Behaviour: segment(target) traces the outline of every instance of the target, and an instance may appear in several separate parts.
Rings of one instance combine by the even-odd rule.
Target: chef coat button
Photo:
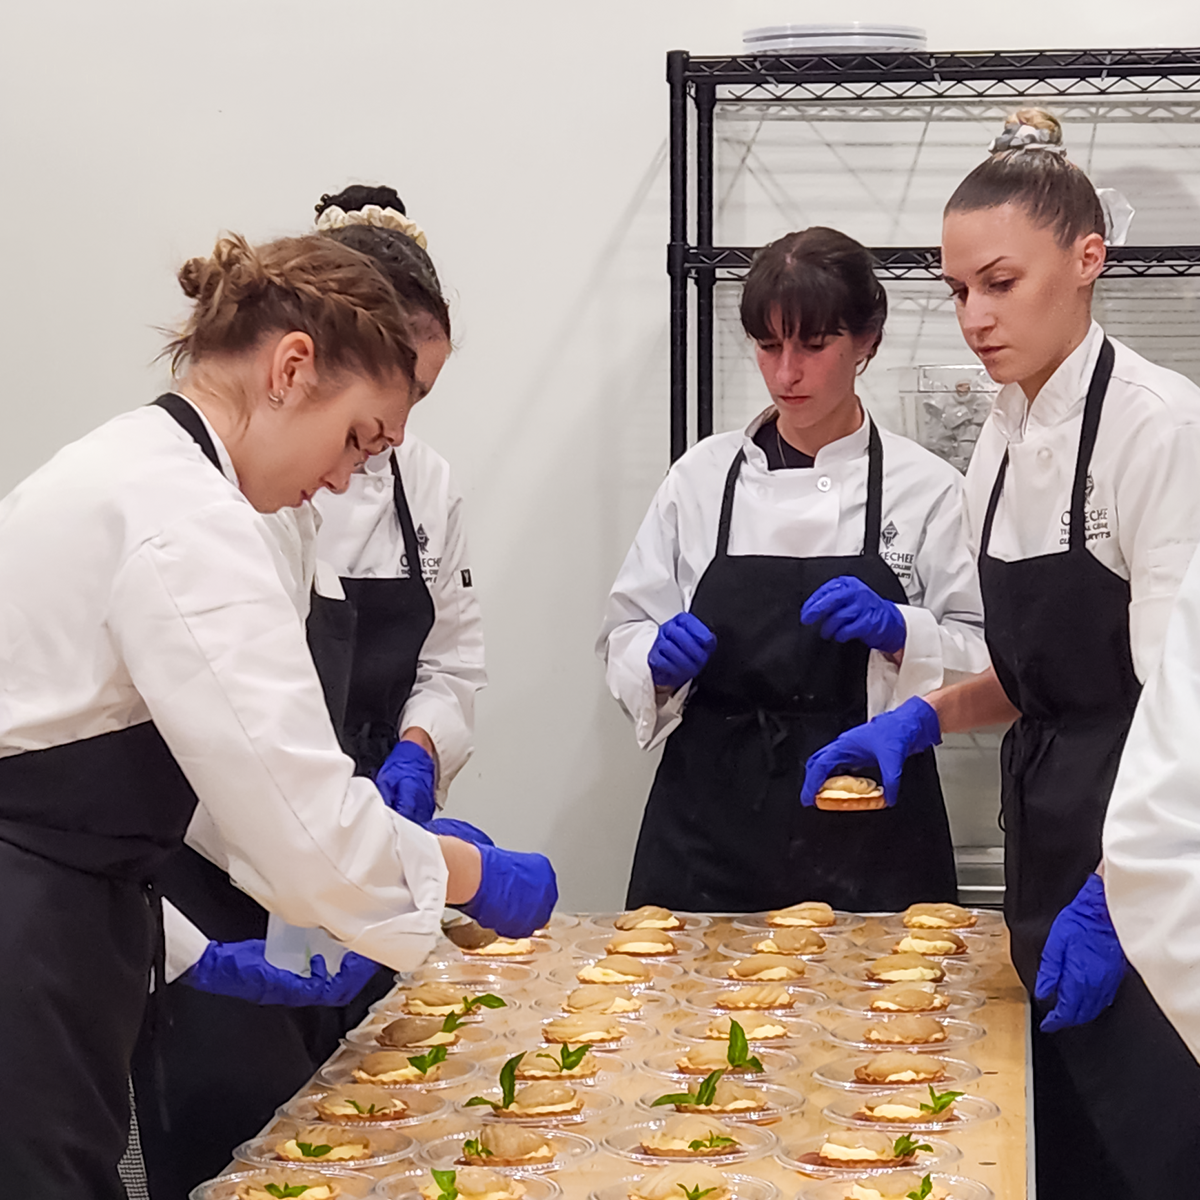
[[[821,476],[817,481],[817,486],[820,491],[827,492],[832,488],[832,480],[827,476]]]

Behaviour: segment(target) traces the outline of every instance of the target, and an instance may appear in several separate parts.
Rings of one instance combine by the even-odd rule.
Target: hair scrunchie
[[[375,204],[370,204],[348,212],[335,205],[331,205],[322,211],[316,222],[317,231],[324,232],[356,225],[362,225],[389,228],[405,234],[423,249],[427,249],[427,236],[418,224],[404,214],[391,207],[385,208]]]
[[[1053,134],[1050,130],[1014,122],[1010,122],[1005,125],[1002,133],[992,140],[988,148],[991,153],[1020,149],[1031,149],[1042,150],[1062,155],[1066,155],[1066,148],[1060,143],[1052,142]]]

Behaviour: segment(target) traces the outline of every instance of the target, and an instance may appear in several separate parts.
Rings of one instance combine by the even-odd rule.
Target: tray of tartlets
[[[974,1081],[981,1073],[978,1067],[966,1061],[907,1048],[903,1050],[887,1050],[874,1054],[849,1056],[828,1062],[814,1069],[813,1077],[817,1082],[833,1088],[855,1091],[893,1091],[900,1087],[935,1085],[940,1091]]]
[[[616,931],[579,939],[572,948],[571,953],[578,958],[618,955],[644,960],[657,960],[679,962],[694,958],[707,952],[708,948],[701,936],[651,929],[638,929],[629,931]]]
[[[707,915],[685,912],[676,912],[659,906],[647,905],[636,909],[618,913],[601,913],[589,915],[585,923],[608,934],[612,931],[629,931],[639,929],[657,929],[669,932],[697,933],[709,928],[713,922],[713,918]]]
[[[449,1107],[446,1100],[427,1091],[415,1090],[402,1094],[393,1089],[355,1082],[325,1091],[312,1092],[295,1097],[277,1111],[278,1116],[306,1124],[319,1123],[362,1129],[392,1129],[421,1124],[445,1115]]]
[[[910,952],[877,955],[855,954],[845,956],[832,965],[834,972],[844,980],[861,986],[882,987],[890,983],[930,982],[958,990],[972,982],[979,976],[979,970],[973,964],[952,959],[934,959]]]
[[[766,982],[821,982],[830,978],[829,969],[821,964],[800,958],[771,954],[755,954],[739,959],[725,957],[716,961],[697,964],[690,969],[695,977],[719,983]]]
[[[984,1035],[983,1028],[972,1023],[947,1017],[915,1013],[881,1014],[869,1017],[850,1017],[835,1021],[828,1028],[828,1040],[841,1046],[857,1050],[904,1048],[920,1051],[954,1052],[981,1039]]]
[[[937,931],[951,930],[960,933],[977,933],[995,936],[1003,933],[1005,925],[1002,913],[994,909],[968,908],[950,903],[920,903],[909,906],[905,912],[885,915],[879,918],[881,926],[889,933],[912,930]]]
[[[418,1156],[420,1162],[435,1168],[485,1167],[504,1172],[551,1172],[572,1168],[595,1151],[595,1144],[587,1137],[565,1130],[495,1122],[441,1137],[424,1145]]]
[[[954,1145],[943,1139],[909,1131],[894,1132],[875,1129],[840,1127],[785,1144],[777,1154],[778,1161],[789,1169],[810,1177],[844,1176],[848,1173],[875,1175],[881,1172],[902,1169],[912,1169],[921,1175],[937,1169],[945,1169],[961,1159],[961,1153]]]
[[[738,1123],[771,1124],[800,1111],[804,1105],[804,1098],[798,1093],[780,1085],[725,1078],[714,1079],[712,1075],[673,1086],[665,1081],[659,1088],[647,1092],[638,1099],[638,1108],[653,1115],[668,1114],[672,1112],[703,1115]]]
[[[322,1068],[316,1077],[316,1083],[337,1089],[348,1084],[368,1084],[383,1088],[431,1090],[439,1090],[464,1085],[480,1070],[477,1064],[464,1055],[456,1055],[414,1051],[380,1050],[367,1052],[344,1052]]]
[[[735,1016],[730,1014],[698,1016],[689,1019],[674,1027],[674,1035],[686,1042],[727,1042],[735,1019],[740,1024],[749,1043],[770,1048],[777,1047],[792,1049],[826,1037],[825,1028],[812,1021],[769,1013],[759,1013],[749,1010]]]
[[[864,989],[838,997],[838,1009],[851,1015],[870,1014],[906,1013],[954,1016],[960,1018],[973,1012],[983,1005],[985,999],[976,993],[950,990],[935,983],[919,981],[915,982],[899,982]]]
[[[603,955],[588,956],[568,964],[552,968],[548,974],[548,979],[569,989],[577,984],[598,984],[623,986],[633,991],[650,988],[662,988],[685,976],[685,968],[679,963],[662,959],[648,959],[619,954]]]
[[[924,1200],[994,1200],[991,1189],[971,1179],[934,1172],[923,1175],[913,1171],[895,1171],[863,1176],[848,1175],[842,1178],[815,1183],[801,1190],[795,1200],[910,1200],[914,1195]]]
[[[699,1161],[711,1166],[724,1165],[760,1158],[772,1152],[777,1146],[777,1139],[773,1133],[754,1125],[728,1123],[715,1118],[692,1114],[678,1114],[664,1119],[626,1126],[603,1138],[602,1146],[610,1152],[639,1163],[654,1165],[669,1162]]]
[[[853,950],[856,946],[848,938],[831,932],[802,927],[762,929],[755,932],[743,932],[725,938],[718,947],[718,953],[727,958],[743,959],[755,955],[771,955],[785,958],[798,958],[808,961],[822,961]]]
[[[828,1004],[830,999],[824,992],[793,983],[734,984],[731,980],[724,985],[700,989],[685,996],[682,1001],[686,1007],[699,1012],[720,1014],[752,1012],[785,1015],[812,1011]]]
[[[330,1169],[320,1172],[301,1167],[294,1168],[281,1164],[277,1166],[235,1171],[198,1185],[189,1195],[189,1200],[276,1200],[281,1196],[307,1197],[311,1200],[363,1200],[373,1194],[374,1179],[345,1169]]]
[[[636,993],[628,987],[600,984],[579,984],[569,991],[541,997],[533,1002],[532,1008],[552,1016],[562,1016],[587,1013],[639,1020],[648,1018],[658,1019],[676,1006],[676,999],[667,992],[645,989]]]
[[[377,1128],[354,1128],[343,1125],[307,1123],[288,1120],[280,1123],[270,1134],[252,1139],[235,1148],[232,1155],[236,1160],[256,1165],[272,1165],[283,1162],[319,1171],[327,1167],[360,1169],[385,1166],[403,1159],[413,1152],[416,1142],[402,1130]]]
[[[403,987],[426,982],[447,983],[472,994],[495,993],[505,995],[522,990],[538,979],[538,972],[533,967],[517,963],[465,961],[458,959],[439,958],[427,962],[409,975],[396,975],[397,983]]]
[[[772,1183],[743,1174],[723,1171],[707,1164],[687,1163],[665,1166],[639,1176],[631,1176],[591,1192],[589,1200],[680,1200],[684,1197],[701,1197],[705,1200],[776,1200],[780,1193]]]
[[[849,1126],[900,1128],[929,1132],[946,1131],[950,1133],[963,1126],[996,1118],[1001,1110],[990,1100],[941,1085],[928,1085],[924,1091],[913,1090],[858,1096],[843,1094],[834,1098],[822,1112],[832,1122]]]
[[[388,1175],[379,1181],[372,1196],[392,1200],[443,1200],[451,1194],[459,1200],[551,1200],[562,1195],[561,1188],[552,1178],[544,1174],[505,1172],[488,1167],[460,1167],[443,1170],[435,1167],[409,1170]]]
[[[804,901],[779,909],[741,915],[733,919],[734,928],[754,932],[766,929],[807,928],[823,932],[845,933],[858,928],[864,923],[864,918],[856,914],[834,909],[826,903],[818,901]]]
[[[771,1050],[756,1046],[741,1056],[731,1056],[727,1043],[713,1041],[692,1043],[654,1052],[645,1058],[642,1065],[651,1074],[668,1078],[687,1081],[703,1077],[716,1070],[723,1070],[728,1078],[767,1079],[798,1068],[796,1056],[781,1050]]]

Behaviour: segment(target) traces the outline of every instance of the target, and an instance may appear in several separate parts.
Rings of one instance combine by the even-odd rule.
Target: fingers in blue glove
[[[670,630],[670,636],[681,635],[702,654],[709,655],[717,643],[715,634],[698,618],[689,612],[682,612],[667,622],[665,627]]]
[[[424,828],[437,835],[446,836],[458,838],[476,845],[495,845],[493,839],[482,830],[467,822],[451,818],[437,818],[430,820]]]
[[[436,771],[433,759],[423,747],[414,741],[401,740],[395,745],[375,778],[375,783],[389,808],[420,825],[431,819],[435,811]]]
[[[801,620],[804,625],[816,624],[831,613],[840,609],[850,596],[845,577],[838,577],[824,584],[811,594],[802,607]]]
[[[518,938],[528,936],[548,921],[558,898],[556,875],[548,859],[541,854],[510,851],[493,846],[480,846],[481,866],[481,884],[473,900],[457,907],[480,924],[506,937]]]

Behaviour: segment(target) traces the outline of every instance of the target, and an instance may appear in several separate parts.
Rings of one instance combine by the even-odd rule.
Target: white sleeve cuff
[[[937,620],[929,610],[917,606],[897,605],[906,623],[906,641],[900,664],[896,664],[879,651],[871,651],[868,666],[868,719],[895,708],[914,696],[924,696],[942,686],[944,675],[941,633]]]
[[[166,948],[165,967],[165,980],[169,985],[199,961],[211,940],[167,900],[163,899],[164,928]]]

